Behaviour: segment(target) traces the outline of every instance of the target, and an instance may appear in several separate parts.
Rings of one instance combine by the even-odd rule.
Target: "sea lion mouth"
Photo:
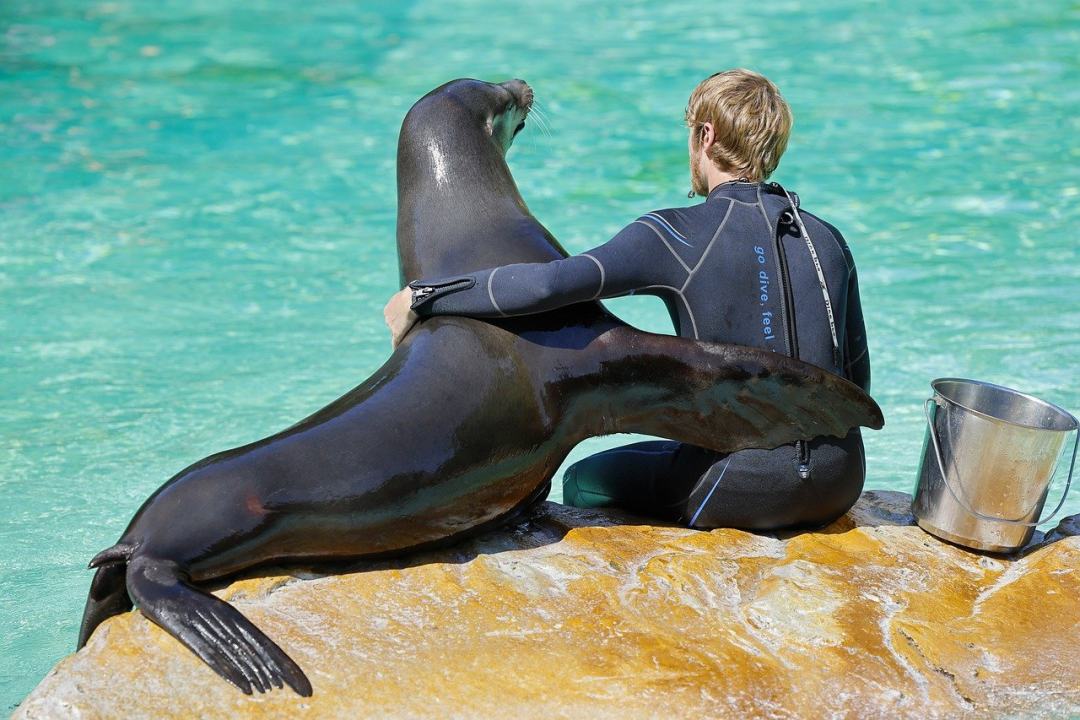
[[[493,116],[487,122],[485,129],[489,135],[495,138],[501,150],[505,154],[519,133],[524,129],[534,101],[534,91],[525,81],[516,78],[494,85],[505,93],[498,98],[496,107],[492,110]]]

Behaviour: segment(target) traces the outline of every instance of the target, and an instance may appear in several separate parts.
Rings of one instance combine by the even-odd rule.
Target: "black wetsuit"
[[[655,294],[664,300],[679,335],[700,340],[755,346],[791,355],[839,374],[869,391],[870,368],[854,263],[843,237],[835,228],[805,211],[793,212],[791,199],[775,184],[737,182],[718,185],[700,205],[650,212],[627,226],[607,243],[581,254],[552,262],[513,264],[454,277],[422,279],[409,284],[417,291],[412,307],[420,316],[453,314],[477,317],[498,317],[539,312],[573,303],[631,294]],[[845,439],[823,438],[770,450],[745,450],[725,455],[675,441],[646,441],[602,452],[572,465],[564,477],[564,503],[580,506],[616,506],[697,527],[733,527],[761,529],[826,523],[846,511],[861,492],[865,470],[861,436],[856,428]],[[797,220],[801,220],[816,253],[820,275]],[[830,324],[821,279],[825,280],[834,321]]]

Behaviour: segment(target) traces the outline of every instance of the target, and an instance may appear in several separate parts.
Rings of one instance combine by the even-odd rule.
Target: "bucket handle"
[[[944,484],[955,501],[965,510],[980,519],[1012,525],[1032,527],[1052,519],[1062,508],[1068,495],[1075,465],[1078,447],[1080,447],[1080,426],[1073,428],[1075,435],[1073,453],[1065,489],[1057,505],[1051,514],[1045,518],[1030,522],[1002,518],[981,513],[968,506],[953,489],[949,481],[942,458],[939,443],[933,418],[930,413],[931,404],[939,404],[936,397],[926,399],[924,406],[924,410],[936,458]],[[1036,507],[1032,507],[1024,516],[1029,515]]]

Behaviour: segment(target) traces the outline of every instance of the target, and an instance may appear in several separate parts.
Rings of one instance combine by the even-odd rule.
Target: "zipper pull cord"
[[[833,310],[827,285],[816,250],[803,223],[796,204],[790,193],[783,186],[778,186],[782,189],[790,204],[795,221],[807,246],[813,262],[823,296],[828,319],[833,349],[833,357],[835,366],[842,371],[841,364],[842,360],[838,340]]]

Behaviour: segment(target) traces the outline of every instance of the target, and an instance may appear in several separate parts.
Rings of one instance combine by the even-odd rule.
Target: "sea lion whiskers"
[[[551,137],[550,124],[543,110],[539,100],[534,100],[531,109],[530,116],[534,119],[539,130],[544,134],[550,138]]]

